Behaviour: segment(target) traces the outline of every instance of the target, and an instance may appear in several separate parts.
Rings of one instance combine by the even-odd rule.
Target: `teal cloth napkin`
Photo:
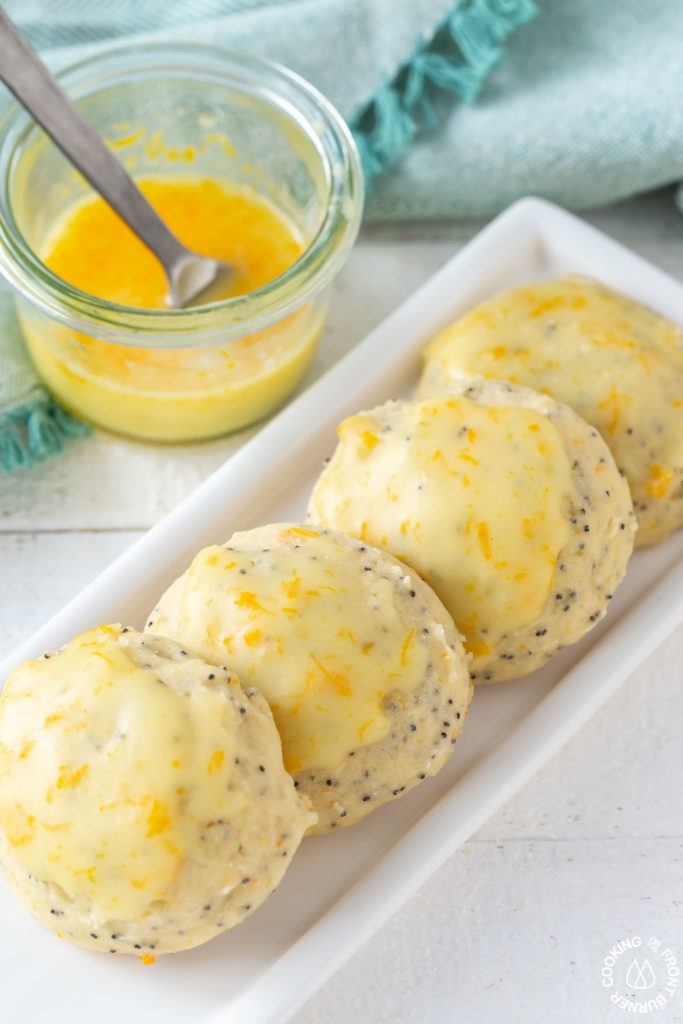
[[[163,38],[202,41],[238,48],[285,63],[320,88],[349,120],[359,145],[369,189],[366,217],[372,220],[492,214],[523,194],[535,193],[579,210],[683,179],[683,62],[679,56],[683,29],[683,2],[674,0],[450,0],[116,0],[5,0],[5,9],[53,69],[119,41]],[[43,391],[22,348],[6,289],[0,287],[0,465],[6,470],[29,465],[60,449],[65,438],[87,429],[60,409]]]

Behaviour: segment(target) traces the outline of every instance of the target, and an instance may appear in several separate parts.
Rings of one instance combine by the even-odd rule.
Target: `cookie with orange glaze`
[[[40,922],[72,942],[103,952],[136,954],[146,959],[196,946],[243,920],[262,903],[280,881],[314,815],[284,769],[279,739],[269,708],[257,690],[244,691],[235,676],[224,667],[209,665],[175,642],[118,626],[103,626],[77,637],[56,653],[18,666],[9,678],[0,701],[0,863],[19,898]]]
[[[683,332],[681,328],[641,305],[597,282],[576,275],[542,281],[496,296],[468,312],[431,342],[426,351],[424,370],[416,397],[424,397],[445,389],[457,378],[480,374],[488,378],[503,379],[546,393],[571,407],[602,434],[630,488],[639,527],[635,542],[638,547],[659,542],[683,525]]]
[[[416,401],[395,401],[346,419],[339,428],[339,445],[318,480],[309,502],[309,517],[383,548],[412,566],[429,582],[453,617],[471,656],[470,672],[475,683],[497,682],[527,674],[588,631],[605,613],[608,603],[624,574],[633,545],[635,520],[628,488],[600,434],[567,407],[528,388],[478,377],[454,381],[450,391]]]
[[[245,684],[258,687],[268,701],[282,738],[284,761],[298,789],[309,797],[320,820],[310,831],[323,832],[353,824],[382,803],[397,797],[438,771],[452,753],[471,695],[466,656],[452,620],[437,597],[415,572],[394,557],[363,542],[323,527],[278,523],[236,534],[223,546],[211,546],[198,553],[188,570],[169,588],[149,618],[148,628],[191,647],[209,662],[229,664]]]

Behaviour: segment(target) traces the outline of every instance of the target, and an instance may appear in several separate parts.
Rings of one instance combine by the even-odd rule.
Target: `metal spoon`
[[[206,303],[220,297],[233,274],[233,269],[228,265],[197,254],[184,246],[168,228],[117,160],[5,14],[0,7],[0,78],[92,186],[120,216],[128,226],[157,258],[165,271],[169,288],[170,306],[179,308]]]

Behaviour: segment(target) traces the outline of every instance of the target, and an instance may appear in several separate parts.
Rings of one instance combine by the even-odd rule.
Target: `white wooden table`
[[[683,752],[679,687],[683,673],[683,634],[672,636],[572,742],[452,858],[384,928],[293,1018],[292,1024],[541,1024],[576,1024],[626,1021],[633,1015],[611,1003],[601,975],[611,948],[625,938],[657,939],[675,952],[683,974],[683,827],[680,786]],[[0,657],[4,656],[221,463],[254,431],[196,446],[152,447],[101,434],[71,443],[64,454],[28,472],[0,477]],[[450,257],[481,227],[480,221],[371,228],[364,232],[337,283],[330,321],[309,384]],[[586,218],[678,278],[683,279],[683,217],[675,210],[672,190],[667,190],[593,214]],[[658,1024],[683,1020],[683,999],[679,993],[645,1016]]]

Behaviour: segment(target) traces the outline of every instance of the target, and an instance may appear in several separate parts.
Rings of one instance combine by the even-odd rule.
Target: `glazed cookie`
[[[683,525],[683,331],[657,314],[596,282],[576,276],[547,280],[495,297],[472,310],[436,338],[427,348],[425,368],[416,396],[423,397],[446,389],[455,378],[475,374],[516,382],[548,394],[572,407],[581,417],[599,430],[628,481],[639,525],[636,547],[658,542]]]
[[[307,799],[297,792],[283,766],[279,738],[268,706],[257,691],[243,691],[235,675],[198,659],[176,643],[116,626],[102,626],[78,637],[55,654],[22,664],[10,675],[0,702],[0,861],[18,897],[41,923],[76,944],[111,953],[135,953],[147,958],[196,946],[238,923],[263,902],[280,881],[302,837],[315,818]]]
[[[635,520],[627,487],[600,435],[566,406],[524,387],[475,378],[454,384],[451,392],[417,402],[395,401],[345,420],[339,428],[339,446],[315,486],[309,506],[309,517],[384,548],[414,567],[434,588],[465,637],[465,647],[472,654],[471,675],[476,682],[495,682],[526,674],[589,630],[602,616],[623,574],[632,548]]]
[[[190,645],[210,662],[229,661],[245,683],[256,685],[268,700],[282,738],[284,761],[299,790],[309,796],[320,819],[311,832],[323,832],[355,823],[375,807],[407,791],[443,766],[453,749],[471,696],[465,653],[451,618],[433,592],[416,574],[392,556],[330,529],[279,523],[236,534],[225,545],[205,548],[161,599],[146,627]]]

